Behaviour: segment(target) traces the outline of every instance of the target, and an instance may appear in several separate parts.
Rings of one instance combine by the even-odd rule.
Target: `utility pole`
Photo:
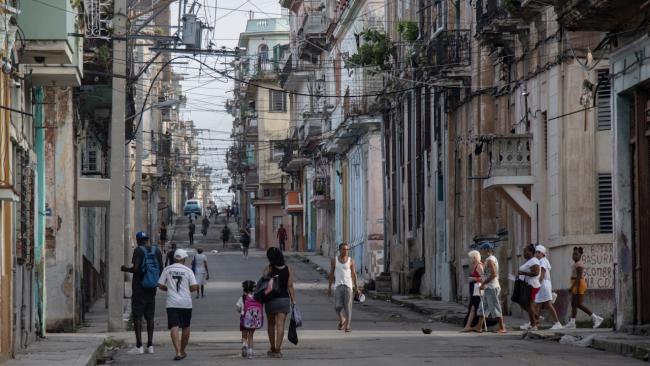
[[[126,94],[126,63],[127,57],[126,46],[127,0],[114,0],[114,12],[113,25],[114,29],[113,48],[112,108],[111,119],[111,162],[110,175],[111,180],[110,191],[110,211],[108,259],[108,331],[119,331],[123,330],[122,312],[124,295],[124,279],[120,268],[124,261],[124,223],[125,158],[125,116]]]
[[[145,116],[142,115],[135,118],[141,122],[139,123],[136,122],[137,129],[135,137],[136,152],[135,153],[135,170],[134,193],[135,202],[134,211],[134,219],[135,231],[144,231],[142,217],[142,170],[143,148],[143,125]],[[144,113],[150,113],[146,110],[146,106],[143,106]],[[141,102],[144,103],[144,98],[140,97]],[[147,234],[152,235],[152,232]]]

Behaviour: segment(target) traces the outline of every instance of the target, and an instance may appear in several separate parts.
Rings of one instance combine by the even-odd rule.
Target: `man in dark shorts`
[[[171,247],[169,251],[167,253],[165,261],[165,267],[169,266],[175,263],[174,256],[175,252],[177,248],[177,244],[174,242],[175,243],[171,243]]]
[[[168,321],[168,326],[175,351],[174,361],[182,360],[187,356],[185,350],[189,341],[190,333],[190,325],[192,313],[192,297],[191,292],[198,291],[199,287],[193,272],[184,264],[188,256],[186,251],[182,249],[177,249],[174,256],[175,262],[174,264],[165,268],[159,279],[158,284],[160,289],[167,292],[166,306]],[[179,327],[182,331],[180,340],[179,341]]]
[[[136,237],[138,247],[134,249],[131,267],[122,266],[120,270],[133,274],[132,282],[131,311],[136,339],[136,346],[128,352],[132,354],[154,353],[153,344],[155,305],[156,288],[143,288],[142,283],[144,275],[143,270],[143,263],[145,259],[145,251],[151,250],[151,246],[147,245],[149,238],[145,232],[137,232]],[[147,337],[148,337],[146,349],[143,348],[142,337],[142,320],[143,316],[147,322]],[[162,254],[160,250],[156,250],[156,258],[160,268],[164,267],[163,266]]]

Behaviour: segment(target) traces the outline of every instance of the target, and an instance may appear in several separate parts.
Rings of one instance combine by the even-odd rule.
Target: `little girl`
[[[236,308],[240,315],[240,330],[242,333],[242,357],[254,358],[253,344],[254,346],[253,338],[255,330],[262,328],[264,319],[263,314],[263,305],[253,297],[253,293],[257,284],[254,281],[248,280],[242,283],[243,293],[236,303]]]
[[[587,282],[584,276],[585,270],[585,266],[581,259],[583,255],[583,247],[573,247],[572,260],[573,260],[570,292],[571,294],[571,317],[569,322],[564,327],[567,329],[576,329],[576,322],[575,324],[578,308],[591,317],[593,324],[593,328],[598,328],[603,321],[603,318],[592,312],[588,307],[583,304],[584,299],[587,289]]]

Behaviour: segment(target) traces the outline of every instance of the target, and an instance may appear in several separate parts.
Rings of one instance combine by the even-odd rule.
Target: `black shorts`
[[[155,292],[147,291],[148,292],[135,293],[132,295],[131,302],[131,310],[132,316],[134,320],[140,320],[144,317],[148,321],[153,321],[155,314]]]
[[[192,308],[167,308],[168,328],[169,329],[176,327],[183,329],[190,327],[191,320],[192,314]]]

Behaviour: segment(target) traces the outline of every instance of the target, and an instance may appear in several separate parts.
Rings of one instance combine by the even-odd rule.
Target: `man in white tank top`
[[[335,283],[335,309],[339,319],[338,329],[347,332],[351,331],[350,325],[351,321],[353,298],[353,289],[359,290],[357,286],[357,281],[354,260],[348,256],[349,248],[348,244],[344,243],[339,245],[339,256],[332,259],[331,264],[331,269],[329,275],[329,283],[327,293],[331,297],[332,284]]]

